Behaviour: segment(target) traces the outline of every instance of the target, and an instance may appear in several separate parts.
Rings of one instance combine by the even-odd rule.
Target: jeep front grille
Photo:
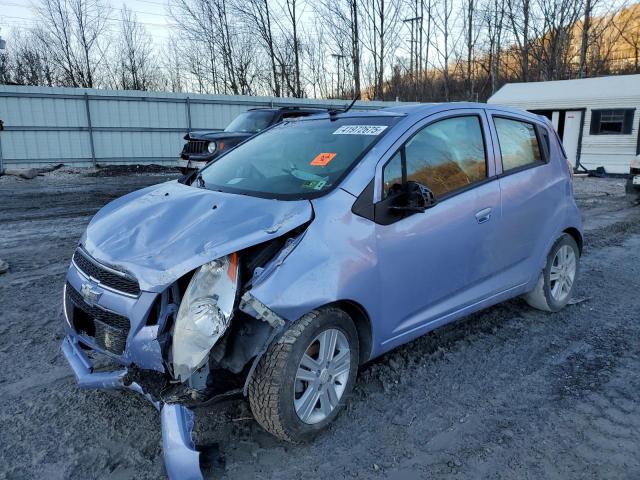
[[[130,323],[128,318],[95,306],[87,304],[81,294],[77,291],[67,281],[66,288],[66,300],[67,316],[76,331],[94,339],[98,347],[120,356],[124,352],[130,328]]]
[[[202,154],[207,152],[208,141],[200,140],[190,140],[183,146],[183,154]]]
[[[137,280],[123,273],[114,270],[101,264],[92,258],[84,251],[78,248],[74,254],[73,261],[79,270],[87,276],[92,278],[104,286],[111,289],[131,295],[137,296],[141,293]]]

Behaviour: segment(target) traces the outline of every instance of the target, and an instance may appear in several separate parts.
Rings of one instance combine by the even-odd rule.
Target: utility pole
[[[420,61],[418,57],[418,36],[422,37],[418,33],[418,29],[421,26],[422,16],[415,16],[415,17],[404,19],[403,23],[411,23],[410,58],[410,72],[414,85],[414,92],[417,97],[417,82],[418,78],[417,72],[419,72],[420,66]],[[416,4],[416,10],[417,8],[417,2]]]
[[[582,35],[580,57],[579,74],[579,78],[583,78],[586,76],[587,62],[587,56],[589,44],[589,32],[591,20],[591,0],[586,0],[584,10],[584,18],[582,28]]]
[[[340,91],[341,87],[340,80],[341,80],[340,73],[341,62],[345,57],[345,55],[341,54],[331,54],[332,57],[336,59],[337,69],[337,80],[336,93],[338,97],[342,96]]]

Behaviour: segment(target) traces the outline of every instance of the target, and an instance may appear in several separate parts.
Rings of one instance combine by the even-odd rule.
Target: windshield
[[[372,117],[332,119],[325,118],[281,123],[230,151],[201,172],[201,178],[205,187],[209,189],[260,196],[288,198],[308,198],[318,196],[336,185],[366,150],[385,133],[395,121],[396,117]]]
[[[257,133],[269,126],[275,116],[275,112],[271,111],[249,111],[238,115],[223,131],[230,132]]]

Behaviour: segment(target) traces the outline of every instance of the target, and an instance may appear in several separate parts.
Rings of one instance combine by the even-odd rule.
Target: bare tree
[[[640,5],[636,4],[623,10],[617,15],[615,15],[611,25],[616,31],[619,37],[622,41],[621,49],[630,49],[633,60],[633,73],[640,73]]]
[[[161,81],[165,90],[173,92],[183,92],[186,86],[186,82],[184,69],[186,68],[179,47],[175,38],[170,37],[162,52],[161,62],[162,70],[165,74],[161,76]]]
[[[586,75],[587,57],[587,52],[589,45],[589,34],[590,32],[592,4],[591,0],[585,0],[583,23],[582,24],[582,31],[580,53],[580,63],[578,77],[582,78]]]
[[[34,33],[55,69],[59,83],[76,87],[94,87],[100,84],[100,73],[105,57],[109,9],[101,0],[38,0],[36,11],[40,22]]]
[[[286,0],[286,9],[291,23],[292,47],[294,59],[294,81],[293,96],[298,97],[302,96],[300,77],[300,50],[298,33],[299,11],[297,11],[298,1],[296,0]]]
[[[511,27],[511,34],[516,43],[519,52],[520,72],[520,79],[526,83],[529,79],[529,35],[531,15],[531,0],[508,0],[506,3],[507,9],[506,13]]]
[[[281,85],[277,71],[277,63],[283,63],[279,61],[276,54],[276,41],[272,25],[272,8],[267,0],[238,0],[235,5],[236,10],[248,25],[248,27],[256,30],[268,56],[271,74],[272,86],[272,92],[277,97],[281,95]]]
[[[238,52],[236,25],[231,25],[226,0],[176,0],[169,5],[171,13],[182,36],[182,40],[198,58],[190,58],[191,71],[200,87],[206,91],[212,90],[222,93],[240,94],[245,93],[240,86],[246,84],[246,78],[238,82],[238,74],[245,69],[236,70],[236,60]],[[198,60],[208,66],[197,65]]]
[[[439,70],[442,76],[443,84],[443,95],[445,101],[451,101],[451,72],[450,70],[452,57],[454,55],[458,40],[463,32],[455,28],[454,7],[453,0],[443,0],[437,13],[433,19],[433,23],[439,38],[430,39],[433,47],[439,57],[440,63]]]
[[[345,55],[349,57],[349,66],[353,84],[353,96],[359,96],[361,92],[361,60],[360,47],[361,42],[360,33],[358,0],[320,0],[316,5],[316,14],[326,22],[328,32],[332,39],[333,46],[336,50],[335,55]]]
[[[362,41],[364,49],[371,55],[372,69],[371,83],[373,84],[373,97],[379,99],[384,98],[384,78],[386,69],[390,62],[398,45],[400,25],[399,19],[401,10],[401,3],[397,0],[370,0],[370,3],[363,4]]]
[[[487,60],[485,70],[487,72],[490,88],[490,93],[493,94],[497,90],[500,80],[500,73],[502,46],[501,45],[503,37],[504,27],[505,0],[490,0],[486,11],[485,20],[487,27],[488,47]]]
[[[143,25],[137,22],[133,13],[125,6],[122,11],[121,18],[121,27],[119,33],[119,43],[117,63],[117,88],[137,90],[148,90],[154,86],[156,75],[155,67],[157,60],[153,51],[151,38]]]

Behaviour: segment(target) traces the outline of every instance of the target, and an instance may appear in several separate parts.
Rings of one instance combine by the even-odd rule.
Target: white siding
[[[637,153],[640,117],[640,75],[630,75],[589,79],[545,82],[535,82],[506,85],[487,101],[489,103],[530,110],[557,110],[586,109],[585,113],[580,162],[586,168],[592,170],[602,166],[609,173],[628,173],[630,163]],[[623,135],[590,135],[591,110],[596,109],[615,109],[617,108],[635,108],[631,134]]]

